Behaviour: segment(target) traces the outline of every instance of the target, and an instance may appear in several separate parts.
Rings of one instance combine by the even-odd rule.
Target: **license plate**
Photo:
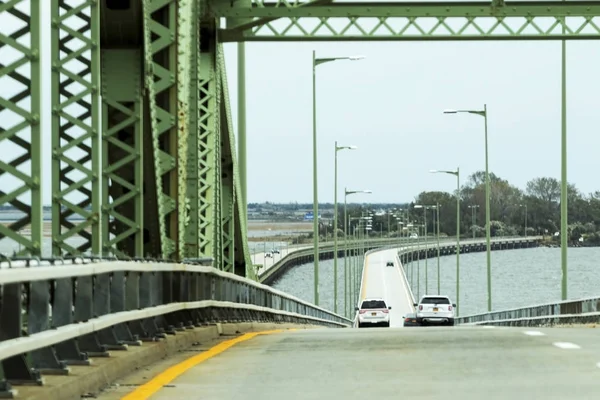
[[[374,312],[370,314],[373,316],[376,316],[377,314],[378,313]]]
[[[434,313],[435,312],[438,312],[440,310],[437,308],[433,308]]]

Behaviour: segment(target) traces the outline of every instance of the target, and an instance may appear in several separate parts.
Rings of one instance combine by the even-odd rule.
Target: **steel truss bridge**
[[[0,185],[0,206],[13,205],[25,215],[7,226],[0,224],[0,238],[18,243],[23,256],[40,256],[43,239],[43,159],[51,159],[52,225],[52,254],[58,256],[87,254],[123,257],[152,257],[177,261],[210,257],[217,269],[254,278],[246,236],[246,210],[245,41],[400,41],[521,40],[571,40],[600,38],[600,1],[384,2],[281,1],[191,0],[0,0],[0,176],[10,176],[19,183],[10,187]],[[239,42],[239,110],[238,143],[236,147],[222,43]],[[46,52],[50,53],[50,75],[42,77],[42,56]],[[41,92],[44,86],[51,87],[51,104],[43,104]],[[51,128],[48,132],[41,125],[43,111],[51,116]],[[50,25],[49,46],[42,46],[43,27]],[[51,148],[42,147],[42,136],[51,136]],[[41,12],[42,1],[49,1],[50,14]],[[30,234],[20,233],[30,225]],[[77,246],[68,240],[79,238]]]

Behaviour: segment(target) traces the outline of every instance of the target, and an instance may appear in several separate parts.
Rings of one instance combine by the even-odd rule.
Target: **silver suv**
[[[457,306],[451,302],[449,297],[445,296],[431,295],[425,295],[418,304],[414,303],[416,310],[417,323],[424,325],[428,323],[445,324],[450,326],[454,326],[454,308]]]

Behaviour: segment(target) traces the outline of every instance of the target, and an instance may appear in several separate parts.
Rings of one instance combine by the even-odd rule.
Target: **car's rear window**
[[[380,300],[367,300],[369,301],[364,301],[362,304],[361,309],[376,309],[387,308],[385,302]]]
[[[450,303],[449,299],[441,297],[426,297],[422,299],[421,304],[450,304]]]

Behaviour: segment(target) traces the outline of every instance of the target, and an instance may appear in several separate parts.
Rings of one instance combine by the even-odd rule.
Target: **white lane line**
[[[386,299],[386,301],[389,301],[388,296],[387,286],[385,277],[387,270],[388,269],[383,269],[388,267],[383,264],[384,263],[380,263],[379,269],[380,269],[381,282],[383,287],[384,299]]]
[[[497,327],[490,325],[489,325],[482,325],[481,328],[486,329],[493,329]]]
[[[525,335],[534,336],[545,336],[545,334],[539,331],[525,331],[523,332]]]
[[[559,348],[564,349],[578,349],[582,348],[580,346],[573,343],[567,342],[557,342],[553,343],[553,345]]]
[[[413,303],[413,299],[411,299],[408,288],[409,288],[409,286],[408,282],[403,273],[401,270],[402,266],[401,263],[396,263],[396,257],[394,257],[394,267],[398,273],[403,284],[405,288],[405,290],[404,290],[407,300],[407,304],[408,304],[410,308],[412,313],[414,313],[415,309]]]
[[[599,369],[600,367],[600,363],[599,361],[596,365]]]

